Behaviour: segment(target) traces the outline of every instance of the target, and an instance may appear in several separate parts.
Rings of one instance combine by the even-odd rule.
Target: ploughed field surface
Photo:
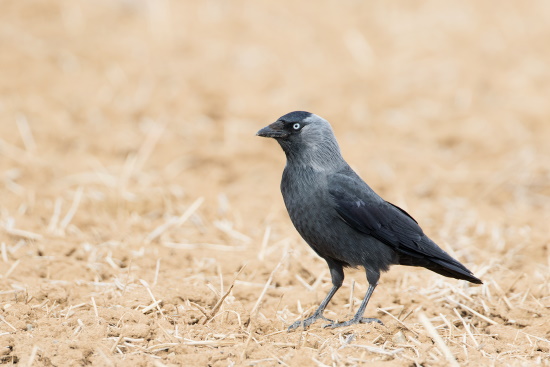
[[[550,345],[550,257],[548,227],[550,220],[550,47],[550,5],[543,1],[318,2],[314,8],[293,2],[219,1],[66,1],[5,1],[0,4],[0,363],[28,365],[202,366],[351,366],[369,362],[383,366],[512,365],[548,365]],[[337,329],[322,329],[323,321],[287,334],[286,327],[314,310],[332,285],[327,266],[301,239],[288,219],[278,186],[286,158],[275,142],[255,137],[256,131],[285,113],[299,109],[313,112],[331,121],[346,160],[381,196],[408,211],[431,238],[485,282],[479,287],[421,269],[396,266],[383,275],[364,315],[385,322]],[[368,286],[362,269],[347,270],[345,282],[324,313],[330,319],[347,320],[354,314]]]

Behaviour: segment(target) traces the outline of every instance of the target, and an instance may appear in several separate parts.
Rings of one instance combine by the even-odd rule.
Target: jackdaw
[[[359,323],[382,322],[376,318],[363,318],[366,306],[379,280],[381,271],[386,271],[394,264],[424,267],[442,275],[479,284],[483,283],[463,265],[449,255],[424,234],[417,222],[404,210],[382,199],[354,172],[342,157],[339,146],[328,121],[312,113],[301,111],[295,111],[282,116],[275,122],[257,132],[257,136],[273,138],[279,143],[286,155],[287,161],[282,177],[281,188],[283,199],[293,224],[302,237],[316,253],[326,261],[330,270],[333,287],[312,316],[288,326],[289,331],[303,325],[304,329],[320,318],[330,322],[326,327],[341,327]],[[344,322],[335,322],[324,317],[323,313],[328,303],[343,283],[344,277],[343,267],[364,267],[369,286],[361,305],[353,318]]]

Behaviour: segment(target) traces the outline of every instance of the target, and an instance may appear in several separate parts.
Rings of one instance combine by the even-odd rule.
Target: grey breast
[[[302,237],[321,257],[337,259],[351,265],[358,265],[362,263],[360,254],[349,253],[349,247],[347,252],[343,249],[351,239],[359,234],[350,228],[339,218],[327,188],[326,176],[321,172],[316,171],[310,167],[292,167],[286,166],[281,186],[284,201],[293,224]],[[343,258],[344,253],[351,255]]]

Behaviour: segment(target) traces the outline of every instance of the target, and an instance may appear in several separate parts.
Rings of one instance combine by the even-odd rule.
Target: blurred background
[[[548,303],[548,224],[550,220],[550,5],[549,1],[322,1],[310,2],[237,0],[233,1],[103,0],[0,1],[0,206],[0,239],[5,245],[3,288],[38,290],[51,279],[108,281],[126,272],[129,261],[139,264],[137,278],[154,271],[163,258],[160,274],[179,281],[183,268],[215,277],[217,272],[195,259],[223,257],[221,273],[229,274],[260,253],[262,262],[244,272],[246,278],[260,276],[264,282],[284,251],[292,248],[294,259],[312,258],[311,278],[326,266],[307,250],[290,224],[278,189],[285,158],[276,142],[255,137],[256,131],[291,110],[307,110],[331,121],[347,161],[384,198],[408,210],[435,240],[466,263],[483,279],[508,279],[533,291],[541,306]],[[238,252],[195,247],[190,253],[164,246],[171,243],[210,243],[238,247]],[[63,289],[71,295],[56,301],[68,305],[89,301],[90,290],[69,284]],[[399,294],[407,270],[395,269],[386,278]],[[153,232],[191,207],[188,221]],[[410,279],[431,279],[438,276],[418,271]],[[258,294],[245,293],[241,298],[254,303]],[[294,303],[300,296],[299,287],[290,298]],[[288,286],[295,286],[294,275],[288,275]],[[360,271],[354,278],[364,283]]]

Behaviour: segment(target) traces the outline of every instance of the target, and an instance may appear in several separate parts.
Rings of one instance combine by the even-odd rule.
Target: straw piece
[[[180,226],[185,223],[202,204],[204,201],[204,197],[199,197],[190,205],[180,217],[173,217],[153,230],[153,231],[148,234],[145,240],[149,243],[155,240],[161,236],[165,232],[171,228]]]
[[[4,316],[0,315],[0,320],[2,321],[14,331],[16,332],[17,330],[13,325],[6,320],[5,320]]]
[[[43,235],[35,233],[28,231],[14,228],[10,227],[5,227],[5,231],[9,234],[13,236],[38,241],[43,239]]]
[[[26,150],[31,153],[36,150],[36,144],[30,127],[27,119],[25,115],[19,115],[16,119],[16,124],[22,139],[24,145]]]
[[[35,345],[32,349],[27,364],[28,367],[32,366],[36,357],[38,350],[39,352],[39,347]]]
[[[6,273],[5,272],[4,278],[9,278],[9,277],[11,274],[19,264],[20,262],[20,258],[13,263]]]
[[[455,303],[456,304],[468,311],[484,320],[489,323],[494,325],[498,325],[499,323],[483,315],[469,307],[449,297],[447,297],[448,300]]]
[[[99,323],[99,315],[97,306],[95,300],[95,299],[92,295],[91,299],[94,311],[96,318],[96,319]]]
[[[119,336],[112,347],[111,346],[110,352],[111,354],[114,353],[114,352],[117,348],[118,344],[119,344],[123,337],[123,336],[121,333]]]
[[[435,328],[424,313],[420,312],[418,315],[418,318],[430,336],[434,341],[438,348],[443,354],[448,363],[453,367],[460,367],[460,366],[456,359]]]
[[[212,319],[217,313],[224,301],[231,292],[235,284],[235,282],[237,278],[242,272],[244,270],[245,266],[243,266],[238,272],[235,276],[230,286],[226,292],[226,293],[222,295],[218,301],[214,306],[207,317],[203,323],[204,324],[208,321]]]
[[[265,257],[267,247],[267,243],[268,244],[271,232],[271,227],[269,226],[267,226],[265,230],[261,245],[260,250],[258,253],[258,259],[261,261],[263,261]]]
[[[386,314],[390,316],[391,317],[408,330],[410,331],[418,337],[419,334],[415,331],[410,328],[410,327],[400,320],[390,313],[383,309],[379,308],[377,308],[377,310]]]
[[[258,298],[256,303],[253,308],[250,314],[251,319],[254,315],[255,315],[259,309],[261,301],[262,301],[272,281],[274,276],[282,265],[289,255],[287,251],[283,256],[279,262],[271,273],[263,289]]]
[[[477,349],[479,346],[479,344],[472,333],[470,329],[470,324],[467,324],[465,320],[462,317],[456,308],[453,308],[453,310],[457,316],[461,321],[463,325],[465,330],[472,340]]]
[[[370,352],[380,354],[392,356],[403,351],[404,349],[405,348],[400,348],[393,350],[387,350],[380,348],[366,345],[354,344],[349,344],[348,347],[362,348]]]
[[[58,197],[55,201],[53,213],[48,226],[48,232],[53,233],[55,233],[58,227],[59,220],[61,212],[62,199]]]
[[[66,215],[61,222],[59,227],[63,231],[65,230],[75,215],[83,195],[83,188],[82,186],[77,189],[77,190],[74,195],[73,200],[71,206]]]
[[[191,244],[168,242],[163,242],[162,245],[166,247],[183,250],[188,250],[201,249],[219,251],[231,251],[229,252],[238,251],[243,251],[248,248],[245,246],[235,246],[216,244],[201,243],[197,244]]]

